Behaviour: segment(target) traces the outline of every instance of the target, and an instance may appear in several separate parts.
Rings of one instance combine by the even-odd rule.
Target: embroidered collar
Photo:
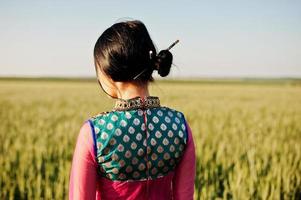
[[[159,97],[153,96],[148,96],[144,98],[138,96],[130,99],[118,99],[115,104],[115,106],[113,110],[119,111],[123,110],[127,110],[141,108],[143,109],[156,107],[160,107],[160,101]]]

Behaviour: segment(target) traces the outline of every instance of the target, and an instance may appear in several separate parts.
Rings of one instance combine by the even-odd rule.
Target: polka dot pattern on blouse
[[[93,126],[93,132],[95,140],[97,160],[99,167],[99,174],[111,180],[137,180],[154,179],[165,175],[174,170],[177,164],[180,160],[186,145],[187,137],[187,132],[185,124],[185,119],[183,113],[167,107],[155,107],[155,108],[124,110],[126,111],[113,111],[100,114],[91,118],[90,121]]]

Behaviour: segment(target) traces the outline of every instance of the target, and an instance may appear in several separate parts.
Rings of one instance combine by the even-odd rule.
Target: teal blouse
[[[112,111],[100,113],[92,117],[88,120],[92,129],[95,150],[97,157],[96,159],[99,165],[98,172],[100,176],[105,177],[111,180],[117,180],[124,181],[154,179],[164,176],[173,171],[179,162],[187,144],[187,132],[186,121],[183,113],[174,109],[160,105],[159,97],[150,96],[145,99],[138,97],[127,100],[121,100],[117,101],[115,107]]]

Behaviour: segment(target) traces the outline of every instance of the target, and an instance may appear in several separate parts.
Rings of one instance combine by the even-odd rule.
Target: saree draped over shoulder
[[[193,140],[190,128],[187,123],[183,113],[172,108],[160,106],[160,102],[158,97],[151,96],[144,99],[139,97],[126,100],[121,100],[117,101],[114,109],[109,112],[104,112],[96,115],[87,120],[90,128],[90,138],[91,144],[89,149],[92,160],[93,169],[95,172],[95,190],[91,196],[95,199],[109,200],[114,199],[193,199],[194,186],[193,184],[195,173],[195,157]],[[75,186],[71,184],[71,182],[77,174],[73,174],[75,162],[73,161],[70,184],[69,189],[76,190]],[[80,198],[80,193],[69,191],[69,198],[73,199]],[[183,186],[182,193],[180,188],[181,184],[176,181],[182,181]]]

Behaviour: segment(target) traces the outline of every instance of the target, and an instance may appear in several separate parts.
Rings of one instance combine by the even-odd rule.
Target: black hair
[[[145,82],[154,81],[152,74],[154,70],[158,70],[158,74],[163,77],[167,76],[169,74],[173,57],[169,50],[161,50],[158,54],[145,25],[139,20],[120,22],[113,25],[104,31],[97,41],[94,48],[94,58],[96,73],[100,69],[114,81],[119,81],[123,82],[135,80]]]

